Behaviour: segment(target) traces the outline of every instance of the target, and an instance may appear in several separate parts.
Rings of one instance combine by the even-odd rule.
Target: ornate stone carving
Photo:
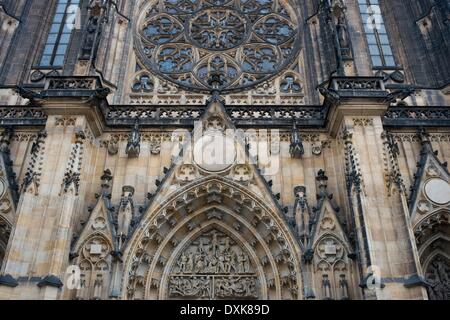
[[[79,190],[80,182],[81,169],[84,151],[83,143],[86,138],[84,131],[78,131],[75,135],[75,142],[72,147],[71,156],[64,176],[63,183],[63,192],[66,193],[71,190],[72,190],[75,195],[78,195]]]
[[[198,171],[195,165],[189,164],[183,164],[185,165],[181,165],[177,172],[176,176],[179,182],[182,183],[187,183],[193,181],[198,175]]]
[[[394,187],[396,187],[400,192],[404,192],[405,188],[398,163],[398,158],[400,151],[398,144],[395,139],[393,135],[388,131],[383,132],[381,138],[383,139],[384,153],[383,151],[384,161],[385,180],[388,190],[389,194],[391,194]]]
[[[248,254],[228,236],[216,230],[213,230],[199,237],[181,253],[171,271],[169,286],[169,296],[172,297],[216,299],[229,298],[257,298],[259,295],[259,290],[256,275]]]
[[[373,118],[354,118],[353,120],[354,126],[359,126],[364,127],[369,126],[373,126]]]
[[[428,285],[428,292],[430,300],[450,300],[450,263],[449,259],[439,254],[430,262],[426,271],[425,279]]]
[[[293,129],[291,135],[290,153],[292,158],[300,159],[304,154],[304,148],[300,132],[297,128],[295,121],[294,124]]]
[[[119,208],[117,215],[117,236],[119,244],[119,248],[121,248],[123,244],[127,239],[132,227],[134,216],[134,203],[133,198],[135,190],[132,186],[124,186],[122,189],[122,195]]]
[[[100,88],[101,86],[97,77],[47,77],[46,89],[49,90],[95,90]]]
[[[337,241],[333,238],[325,238],[318,244],[317,248],[317,252],[318,256],[321,260],[321,261],[325,261],[331,264],[335,263],[337,260],[342,258],[344,254],[344,249],[342,245]]]
[[[280,92],[286,94],[298,94],[302,93],[303,89],[303,87],[300,80],[298,75],[292,72],[287,72],[283,77],[280,83]]]
[[[139,123],[136,119],[136,121],[135,125],[130,134],[126,148],[126,154],[127,154],[129,158],[135,158],[139,157],[140,151],[141,135],[139,129]]]
[[[184,88],[209,91],[220,82],[217,88],[223,91],[253,87],[265,82],[272,76],[287,67],[298,54],[299,43],[297,19],[287,2],[278,0],[270,2],[250,1],[190,1],[177,0],[162,2],[155,11],[155,4],[151,3],[144,7],[143,12],[138,21],[135,34],[137,55],[146,68],[166,80]],[[209,80],[215,76],[219,81],[214,85]]]
[[[31,184],[34,184],[34,193],[37,193],[40,183],[40,179],[43,162],[44,150],[43,144],[45,143],[45,139],[47,136],[46,130],[41,130],[38,134],[35,141],[32,145],[30,154],[30,158],[29,162],[22,185],[22,190],[26,190]]]
[[[132,87],[132,91],[135,92],[141,92],[148,93],[153,91],[154,87],[154,85],[151,79],[151,77],[146,74],[144,74],[139,76],[133,84]]]
[[[55,126],[66,127],[71,126],[75,126],[76,122],[76,118],[72,117],[57,117],[55,120]]]
[[[249,165],[235,165],[237,166],[233,167],[231,175],[232,175],[233,180],[243,183],[249,182],[253,177],[252,170]]]
[[[109,281],[109,277],[111,269],[111,257],[110,253],[112,249],[110,244],[101,235],[94,235],[85,242],[78,251],[78,265],[81,272],[79,285],[73,298],[81,300],[85,299],[87,300],[91,299],[98,300],[108,298]]]
[[[425,107],[427,108],[419,107],[390,107],[384,117],[389,120],[424,120],[428,121],[439,120],[446,120],[450,119],[450,111],[448,107]]]
[[[357,193],[360,193],[362,190],[362,181],[359,163],[358,155],[354,149],[353,142],[353,133],[344,128],[341,138],[345,146],[346,182],[348,190],[354,188]]]

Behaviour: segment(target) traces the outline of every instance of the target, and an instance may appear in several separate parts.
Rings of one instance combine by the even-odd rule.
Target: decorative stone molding
[[[385,183],[388,190],[389,195],[391,195],[395,186],[399,192],[405,192],[406,190],[398,163],[398,157],[400,153],[399,147],[397,142],[394,136],[391,132],[384,131],[381,136],[383,143],[383,151],[384,167]]]
[[[362,177],[359,164],[358,156],[354,148],[353,143],[353,132],[348,131],[347,128],[344,127],[341,133],[340,138],[344,145],[345,163],[345,168],[347,185],[347,189],[350,190],[354,188],[358,194],[362,191]]]
[[[64,127],[75,126],[76,122],[76,118],[74,117],[58,117],[56,118],[55,119],[55,126],[60,127]]]
[[[45,125],[47,119],[47,115],[38,107],[33,107],[16,106],[12,107],[0,107],[0,125],[6,126],[7,125]]]
[[[97,77],[78,77],[74,76],[70,77],[52,77],[46,77],[45,90],[96,90],[102,87],[100,81]]]
[[[388,126],[411,126],[415,127],[424,126],[450,126],[450,108],[441,106],[443,107],[390,107],[384,117],[383,123]]]
[[[86,138],[84,131],[79,131],[75,133],[75,143],[73,144],[71,153],[64,177],[62,187],[63,193],[68,193],[71,189],[74,195],[78,195],[80,184],[80,176],[81,172],[84,149],[83,143]]]
[[[374,119],[372,118],[353,118],[353,122],[354,126],[360,126],[362,127],[373,126],[374,122]]]
[[[264,106],[251,105],[247,102],[245,106],[229,104],[226,108],[228,114],[237,126],[242,127],[258,125],[276,127],[290,127],[294,119],[299,126],[322,128],[328,116],[328,108],[332,100],[336,103],[340,100],[340,96],[335,90],[333,95],[331,89],[327,89],[327,94],[322,87],[321,92],[327,97],[324,106],[311,106],[285,105],[281,102],[279,106],[268,105]],[[129,127],[133,125],[137,116],[142,126],[158,126],[170,124],[180,126],[193,126],[194,122],[200,119],[204,111],[204,105],[170,106],[155,105],[150,101],[146,101],[151,104],[144,106],[122,105],[103,105],[101,109],[104,116],[104,121],[107,126],[125,126]],[[446,126],[450,126],[450,111],[443,107],[390,107],[383,118],[383,125],[390,127]],[[16,126],[33,125],[45,125],[48,116],[40,109],[35,107],[10,106],[12,107],[0,107],[0,125],[12,125]],[[170,105],[176,104],[181,105],[180,100],[175,103],[166,103]]]
[[[178,283],[187,277],[191,280],[191,274],[182,274],[182,278],[177,276],[176,282],[171,281],[171,270],[188,266],[189,256],[182,258],[182,253],[203,234],[216,230],[240,243],[239,247],[249,250],[248,255],[251,261],[258,261],[261,249],[270,262],[263,267],[267,269],[267,276],[262,276],[259,268],[257,275],[260,286],[260,297],[267,297],[269,290],[271,296],[275,294],[274,287],[286,289],[294,299],[298,296],[297,278],[299,274],[296,263],[296,254],[289,249],[292,244],[285,230],[267,210],[265,205],[254,199],[240,185],[219,177],[208,177],[200,181],[196,180],[166,197],[163,203],[158,204],[158,209],[142,219],[139,233],[135,234],[129,243],[125,262],[126,268],[129,272],[125,277],[125,298],[134,299],[155,297],[166,298],[172,294],[177,294]],[[239,296],[243,292],[242,283],[232,281],[223,286],[230,286],[230,297]],[[217,266],[215,262],[206,264],[197,259],[197,266],[211,270]],[[273,247],[279,247],[276,254],[265,249],[268,243]],[[200,297],[207,294],[206,286],[204,291],[198,292]],[[229,266],[228,260],[224,258],[223,267]],[[199,279],[205,275],[200,272],[195,275]],[[256,234],[265,229],[262,238]],[[240,208],[238,212],[233,211],[234,205]],[[217,263],[222,265],[219,253]],[[219,248],[226,244],[219,241]],[[235,230],[239,225],[239,233]],[[180,233],[185,233],[182,238]],[[207,243],[203,242],[206,249]],[[171,221],[177,221],[174,225]]]
[[[381,77],[336,77],[332,79],[332,83],[331,87],[335,90],[342,91],[340,90],[360,91],[385,91],[383,80]]]
[[[43,166],[43,162],[45,150],[45,140],[47,136],[47,133],[44,129],[37,134],[36,139],[31,147],[30,158],[26,172],[24,178],[22,185],[22,192],[31,192],[36,195],[38,194],[39,190],[41,174]],[[31,190],[29,187],[32,185]]]

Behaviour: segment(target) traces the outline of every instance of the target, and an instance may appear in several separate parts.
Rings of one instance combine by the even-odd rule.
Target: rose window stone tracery
[[[217,88],[217,83],[213,85],[210,80],[213,76],[220,80],[219,89],[224,92],[229,92],[248,89],[268,80],[294,63],[299,51],[299,42],[298,21],[292,8],[283,0],[270,1],[266,0],[158,0],[145,2],[142,8],[142,13],[136,27],[135,48],[139,60],[144,67],[153,73],[185,89],[205,92]]]

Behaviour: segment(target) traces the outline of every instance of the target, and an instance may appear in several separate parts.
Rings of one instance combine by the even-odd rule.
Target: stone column
[[[48,117],[44,135],[40,135],[39,142],[30,155],[30,168],[27,172],[17,210],[17,221],[11,236],[11,246],[8,253],[4,274],[9,274],[20,283],[14,290],[14,296],[18,298],[35,299],[59,299],[65,279],[68,264],[73,229],[77,214],[77,205],[80,182],[86,173],[84,159],[84,143],[88,135],[93,139],[94,133],[100,134],[100,114],[98,110],[96,85],[99,83],[97,78],[75,79],[63,79],[51,79],[45,91],[41,92],[37,100]],[[54,93],[52,86],[65,86],[67,82],[67,89]]]
[[[341,142],[342,165],[345,166],[345,177],[348,195],[348,209],[357,249],[357,256],[362,276],[360,285],[363,290],[365,299],[427,299],[426,291],[421,285],[420,280],[411,286],[411,279],[421,278],[420,264],[417,257],[415,243],[408,229],[409,224],[408,220],[409,216],[399,197],[393,197],[386,185],[383,154],[383,129],[382,119],[390,103],[388,92],[385,91],[382,80],[378,78],[354,78],[333,78],[331,87],[323,91],[330,108],[329,121],[329,132]]]

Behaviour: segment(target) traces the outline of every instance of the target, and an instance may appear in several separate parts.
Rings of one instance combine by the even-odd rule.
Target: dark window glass
[[[75,8],[78,8],[80,0],[58,0],[58,1],[52,23],[40,62],[40,66],[52,66],[59,67],[64,64],[65,57],[70,39],[70,36],[74,26],[75,19],[70,15],[76,14]]]
[[[367,41],[369,45],[369,51],[372,59],[373,67],[395,67],[396,65],[392,50],[390,44],[381,12],[378,0],[358,0],[360,10]]]

